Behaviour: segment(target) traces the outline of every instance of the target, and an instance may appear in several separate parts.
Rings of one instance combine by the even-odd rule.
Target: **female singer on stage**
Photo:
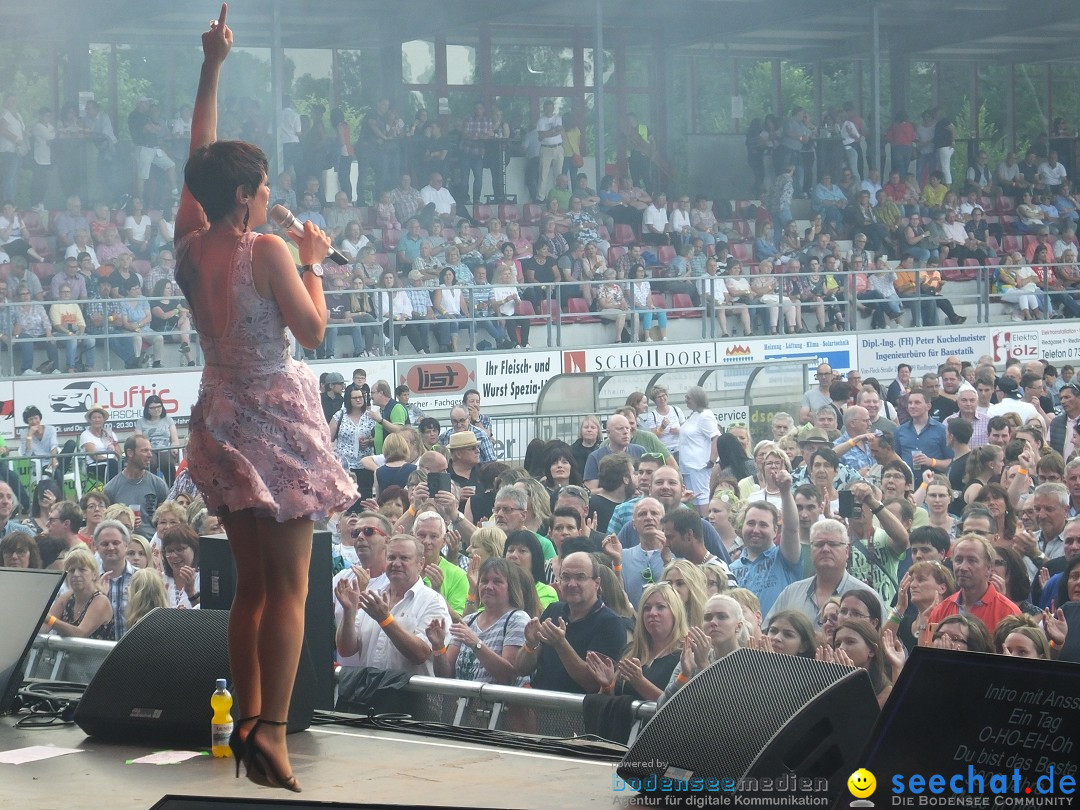
[[[303,268],[300,274],[281,238],[253,232],[267,220],[267,158],[257,147],[243,142],[217,140],[217,87],[221,67],[233,43],[223,3],[219,17],[202,36],[204,57],[192,120],[192,141],[175,231],[179,283],[189,301],[206,359],[198,401],[192,410],[187,457],[190,473],[211,511],[220,515],[235,559],[238,578],[229,621],[230,664],[239,715],[230,744],[254,783],[300,792],[286,751],[285,726],[301,648],[313,521],[351,505],[358,496],[355,486],[333,454],[314,376],[307,367],[292,360],[286,326],[306,349],[322,344],[327,316],[320,263],[327,255],[330,239],[309,222],[298,245]]]

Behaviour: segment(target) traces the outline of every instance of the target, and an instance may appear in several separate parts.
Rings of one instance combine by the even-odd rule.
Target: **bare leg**
[[[238,695],[238,712],[241,717],[257,715],[272,721],[286,720],[302,647],[309,564],[312,547],[313,524],[310,520],[298,519],[281,523],[269,518],[257,518],[249,509],[227,516],[223,521],[237,565],[237,585],[229,622],[230,665]],[[259,745],[282,777],[292,774],[285,746],[285,726],[261,726],[258,735]]]
[[[726,337],[730,334],[729,331],[727,322],[726,307],[723,303],[716,305],[716,316],[722,331],[722,335]]]

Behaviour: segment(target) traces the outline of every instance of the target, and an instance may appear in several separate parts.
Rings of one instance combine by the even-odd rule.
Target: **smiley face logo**
[[[870,796],[875,792],[876,786],[876,779],[873,773],[861,767],[849,777],[847,784],[852,795],[858,798],[866,798]]]

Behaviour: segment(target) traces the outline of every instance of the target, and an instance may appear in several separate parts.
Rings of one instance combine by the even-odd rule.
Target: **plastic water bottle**
[[[210,702],[213,713],[211,724],[211,752],[214,757],[231,757],[232,753],[228,743],[233,729],[233,720],[231,713],[233,699],[226,687],[226,679],[216,679],[216,689],[211,698]]]

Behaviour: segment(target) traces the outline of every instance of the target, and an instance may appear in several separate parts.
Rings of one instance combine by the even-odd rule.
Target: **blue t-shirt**
[[[740,586],[753,592],[759,599],[762,616],[767,615],[778,596],[788,585],[802,578],[802,559],[790,564],[780,552],[780,546],[772,545],[751,562],[745,554],[730,565],[730,571]]]

